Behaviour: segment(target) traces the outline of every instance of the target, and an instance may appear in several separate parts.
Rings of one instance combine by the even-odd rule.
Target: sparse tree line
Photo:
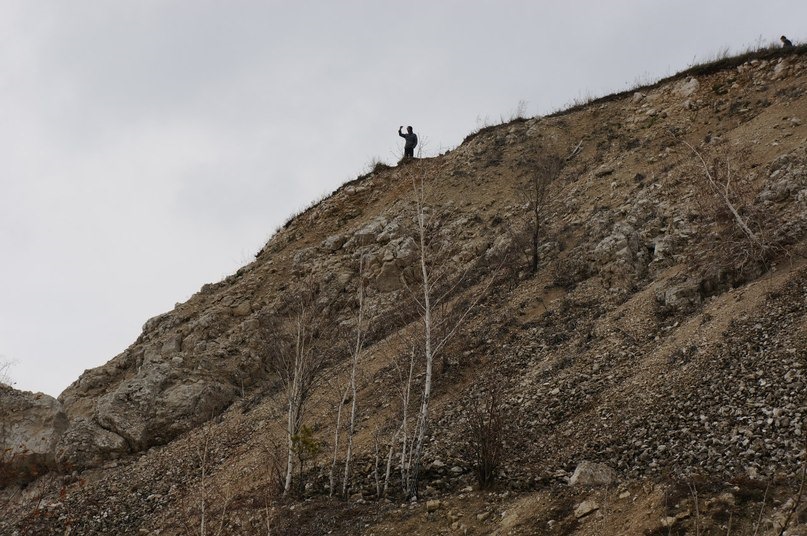
[[[348,498],[354,492],[361,458],[363,485],[374,484],[376,497],[417,498],[424,468],[424,452],[430,440],[439,432],[432,428],[432,399],[437,374],[450,342],[495,281],[505,257],[498,259],[499,266],[487,270],[487,280],[474,279],[479,274],[457,273],[451,263],[450,243],[440,238],[440,221],[446,217],[445,208],[427,204],[427,177],[420,166],[409,166],[402,175],[412,183],[414,236],[417,243],[416,278],[404,282],[409,302],[400,304],[398,313],[380,320],[369,315],[365,254],[360,250],[356,255],[357,282],[354,299],[349,300],[354,316],[350,329],[335,326],[329,311],[334,304],[318,282],[309,278],[298,281],[283,303],[261,321],[267,367],[281,380],[285,415],[285,444],[270,445],[269,450],[286,452],[274,470],[278,493],[287,496],[305,491],[306,465],[322,454],[328,458],[327,486],[330,496]],[[523,261],[504,265],[505,278],[513,279],[513,273],[536,274],[544,261],[540,252],[546,238],[553,183],[559,178],[567,162],[579,155],[582,141],[564,158],[548,152],[534,156],[530,163],[531,172],[522,178],[512,193],[521,210],[507,225],[513,245],[505,254],[508,262],[523,254]],[[737,260],[760,259],[772,248],[750,220],[752,196],[740,197],[727,162],[724,173],[718,160],[709,163],[691,144],[681,143],[694,154],[692,174],[695,186],[705,194],[699,201],[706,217],[735,226],[741,239],[726,245]],[[484,489],[493,486],[504,456],[508,425],[502,400],[504,392],[492,381],[479,380],[471,389],[461,453],[474,471],[478,485]],[[363,411],[360,385],[371,338],[374,352],[383,352],[390,362],[383,383],[392,387],[386,395],[384,421],[364,433],[371,438],[359,457],[356,443]],[[327,384],[334,400],[332,437],[319,439],[307,416],[313,393]],[[325,371],[338,369],[342,372],[338,380],[324,378]],[[271,516],[267,505],[265,520],[271,534]],[[383,322],[395,326],[377,326],[374,322]],[[220,517],[226,514],[226,499]]]
[[[371,437],[369,457],[372,464],[371,480],[375,481],[376,493],[380,498],[396,491],[406,498],[418,497],[425,449],[434,432],[431,425],[432,401],[435,379],[449,344],[491,287],[505,261],[498,258],[481,282],[466,271],[459,273],[449,260],[455,244],[439,233],[440,224],[448,217],[444,211],[427,203],[427,176],[412,165],[402,173],[412,187],[413,232],[418,251],[414,278],[403,279],[404,291],[410,303],[400,308],[400,316],[395,323],[401,326],[372,351],[382,351],[392,364],[386,369],[393,388],[387,393],[388,421],[367,432]],[[365,252],[357,251],[355,299],[349,301],[355,313],[349,329],[334,326],[329,314],[331,304],[318,283],[309,277],[300,281],[281,305],[260,320],[267,367],[280,381],[285,413],[285,457],[278,486],[283,496],[303,490],[304,464],[321,453],[326,443],[315,438],[307,414],[314,391],[327,384],[334,396],[332,435],[328,447],[329,470],[327,477],[330,495],[347,497],[351,494],[356,468],[356,436],[362,411],[360,381],[367,350],[367,334],[373,327],[368,308]],[[492,484],[499,451],[501,421],[496,413],[498,405],[480,401],[481,408],[475,415],[474,434],[480,435],[480,464],[484,465],[480,483]],[[541,220],[541,198],[532,198],[531,213],[537,225]],[[342,369],[343,384],[333,386],[334,378],[325,378],[324,371]],[[542,178],[538,187],[544,193],[546,181]],[[534,251],[529,258],[536,263]],[[537,241],[537,229],[531,236]]]
[[[405,288],[415,312],[415,320],[406,322],[383,345],[391,360],[394,379],[396,418],[372,431],[372,473],[378,497],[387,496],[396,480],[404,497],[416,497],[423,464],[424,450],[432,434],[431,419],[435,369],[447,345],[493,282],[493,275],[467,293],[468,299],[456,300],[457,290],[472,287],[468,273],[452,273],[446,241],[439,240],[439,207],[427,205],[425,173],[420,168],[410,167],[402,173],[412,183],[414,234],[418,247],[417,278],[406,282]],[[355,318],[351,335],[339,334],[328,328],[326,316],[317,313],[322,310],[322,298],[315,297],[316,284],[305,282],[294,303],[289,302],[284,309],[285,314],[266,321],[264,333],[268,335],[268,365],[283,381],[287,414],[286,439],[287,454],[282,488],[285,495],[291,492],[295,466],[302,472],[302,465],[317,454],[321,448],[305,425],[305,411],[313,389],[322,382],[321,374],[328,365],[347,359],[346,383],[337,389],[328,484],[331,496],[348,496],[351,490],[356,455],[355,440],[361,407],[358,383],[366,350],[367,333],[374,328],[368,314],[364,254],[357,254],[358,284],[356,288]],[[514,245],[507,253],[523,254],[527,273],[536,274],[542,262],[540,251],[545,239],[551,186],[560,175],[566,163],[581,152],[579,143],[565,159],[546,151],[531,160],[531,172],[522,178],[513,195],[520,202],[521,216],[508,223]],[[501,454],[503,424],[499,396],[495,389],[485,387],[480,390],[484,394],[471,409],[470,450],[480,486],[488,486],[493,482]],[[682,143],[694,153],[706,176],[705,187],[724,205],[751,248],[764,249],[757,236],[731,201],[728,180],[721,186],[701,155],[687,142]]]
[[[489,267],[486,281],[475,281],[469,272],[457,273],[450,260],[452,243],[440,235],[440,223],[449,216],[445,208],[428,204],[426,171],[411,166],[402,173],[412,187],[413,231],[418,250],[415,279],[403,281],[409,304],[401,307],[396,324],[402,327],[380,345],[392,364],[390,368],[394,395],[387,405],[396,409],[390,421],[372,431],[372,476],[378,498],[390,494],[395,480],[404,498],[417,497],[426,445],[432,435],[431,416],[436,364],[444,365],[446,347],[487,292],[503,267],[513,271],[515,265],[505,265],[505,258],[512,254],[512,247]],[[357,280],[352,334],[334,329],[325,311],[331,306],[317,283],[310,278],[300,281],[284,303],[261,321],[267,366],[281,381],[285,411],[285,461],[279,485],[284,496],[294,491],[295,470],[300,491],[303,487],[303,465],[324,448],[306,423],[306,411],[316,388],[326,382],[322,372],[339,361],[348,361],[344,385],[330,387],[336,394],[333,434],[330,446],[328,484],[330,496],[350,496],[355,468],[355,444],[360,408],[359,384],[368,334],[374,327],[367,311],[367,278],[364,252],[357,252]],[[550,184],[559,176],[564,160],[548,153],[534,160],[534,172],[523,179],[513,195],[524,207],[523,217],[510,224],[515,249],[524,252],[528,273],[537,273]],[[472,406],[467,453],[483,488],[492,484],[501,458],[503,424],[497,390],[488,385]],[[468,298],[456,299],[457,295],[468,289]]]

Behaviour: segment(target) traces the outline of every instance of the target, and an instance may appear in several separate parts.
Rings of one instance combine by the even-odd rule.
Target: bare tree
[[[347,397],[350,391],[350,386],[348,385],[344,390],[340,401],[337,407],[337,412],[332,453],[332,461],[329,480],[329,495],[333,497],[336,487],[336,470],[339,452],[339,443],[342,424],[342,409],[347,401]]]
[[[396,359],[395,364],[398,377],[399,395],[401,406],[401,424],[394,434],[390,443],[385,474],[385,482],[382,495],[386,495],[391,472],[393,453],[397,440],[400,439],[400,456],[399,460],[401,475],[401,482],[404,494],[408,493],[412,463],[412,458],[410,422],[410,409],[413,379],[416,363],[416,355],[415,349],[413,345],[407,359],[406,374]]]
[[[419,333],[412,347],[422,352],[424,373],[420,405],[412,437],[408,438],[406,412],[402,426],[403,442],[401,455],[404,480],[403,485],[407,497],[416,497],[418,493],[418,479],[423,452],[428,436],[435,358],[445,347],[484,295],[495,278],[495,272],[481,290],[475,293],[472,300],[458,312],[447,306],[448,299],[460,286],[468,272],[457,274],[452,282],[448,262],[441,266],[439,260],[446,252],[442,244],[433,245],[431,233],[434,215],[426,206],[425,171],[410,172],[415,200],[415,219],[417,236],[419,279],[414,288],[407,284],[419,315]],[[413,349],[405,393],[410,392],[415,360]],[[404,399],[404,412],[407,411],[408,399]],[[440,305],[440,318],[434,317]]]
[[[716,226],[719,230],[704,237],[703,255],[694,255],[699,262],[709,259],[705,263],[707,270],[716,266],[726,267],[733,273],[742,276],[758,274],[769,269],[768,261],[776,254],[785,252],[784,246],[795,236],[788,231],[781,216],[758,201],[762,182],[755,166],[747,161],[747,151],[732,147],[724,142],[712,142],[709,147],[698,148],[671,133],[694,157],[688,165],[693,176],[692,184],[695,190],[694,202],[699,208],[706,224]],[[702,179],[697,177],[702,173]]]
[[[717,167],[715,166],[711,169],[702,155],[689,143],[682,139],[681,143],[691,150],[702,166],[709,188],[725,205],[730,212],[737,226],[750,242],[762,249],[766,248],[760,241],[756,234],[751,230],[747,222],[741,215],[731,198],[732,194],[731,186],[732,180],[732,171],[728,162],[726,162],[725,169],[725,183],[717,178]]]
[[[283,490],[284,495],[290,491],[293,477],[294,459],[297,448],[295,441],[300,435],[303,425],[306,407],[312,392],[318,382],[322,370],[328,361],[325,332],[328,325],[322,314],[324,308],[317,304],[317,287],[308,280],[296,294],[294,300],[285,304],[281,310],[270,316],[263,318],[263,335],[266,346],[268,367],[279,376],[284,390],[287,413],[286,429],[287,449],[287,462]]]
[[[355,332],[355,338],[351,354],[349,379],[341,397],[337,410],[330,478],[330,496],[334,494],[336,487],[336,469],[340,448],[340,440],[342,428],[342,410],[349,397],[351,401],[351,410],[347,425],[346,438],[347,442],[342,485],[342,494],[347,495],[349,490],[353,458],[353,439],[355,434],[357,411],[357,376],[360,359],[364,349],[364,343],[367,330],[365,313],[364,254],[359,258],[356,323]]]
[[[348,492],[352,465],[353,443],[357,411],[357,397],[356,376],[360,358],[364,347],[364,341],[366,332],[365,319],[365,296],[363,276],[364,255],[361,255],[359,261],[358,304],[355,345],[352,354],[350,380],[349,387],[351,394],[351,410],[347,438],[347,449],[345,463],[342,491],[345,496]]]
[[[196,494],[199,502],[199,525],[198,532],[199,536],[206,536],[211,533],[217,536],[223,532],[227,519],[227,510],[232,499],[232,493],[229,487],[225,490],[223,499],[221,496],[212,497],[208,480],[210,479],[211,459],[214,450],[211,441],[213,434],[209,420],[202,428],[201,437],[196,446],[196,450],[199,466],[200,475],[199,486]],[[219,519],[218,527],[213,533],[210,519],[212,512],[210,506],[212,501],[221,505],[218,513]],[[196,530],[189,530],[188,532],[196,534]]]
[[[539,253],[541,238],[541,234],[546,217],[546,210],[549,185],[559,176],[562,166],[562,161],[557,155],[546,155],[539,158],[532,173],[519,185],[516,193],[526,210],[527,215],[525,236],[520,240],[529,242],[524,249],[528,249],[530,254],[529,259],[530,273],[536,273],[540,262]]]

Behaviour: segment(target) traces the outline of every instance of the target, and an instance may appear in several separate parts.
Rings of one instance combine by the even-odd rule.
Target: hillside
[[[799,495],[807,458],[807,57],[802,47],[729,62],[540,118],[522,119],[480,130],[446,155],[375,168],[291,219],[244,268],[146,323],[138,340],[103,366],[87,371],[56,399],[0,387],[0,436],[5,448],[0,473],[0,534],[578,534],[781,534],[807,534],[807,498]],[[399,445],[406,377],[413,376],[408,418],[418,413],[425,374],[420,236],[433,286],[435,354],[429,416],[416,501],[402,493]],[[288,330],[300,318],[321,369],[302,420],[292,490],[282,495],[286,459],[287,401],[279,362],[295,346]],[[494,414],[502,440],[500,465],[491,489],[479,489],[473,455],[475,421]],[[340,479],[345,452],[346,420],[355,400],[354,465],[346,498],[329,494],[337,409],[341,408]],[[346,396],[357,326],[365,328],[354,397]],[[534,200],[539,214],[537,272],[530,271]],[[384,475],[391,451],[389,490],[382,499],[376,475]],[[595,462],[599,483],[575,470]]]

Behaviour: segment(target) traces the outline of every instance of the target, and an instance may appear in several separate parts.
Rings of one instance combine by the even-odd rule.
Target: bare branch
[[[704,170],[705,175],[712,190],[720,197],[732,214],[737,225],[746,236],[755,244],[764,250],[764,246],[759,240],[743,219],[734,205],[729,198],[729,191],[730,177],[722,188],[721,187],[711,172],[703,156],[693,146],[683,139],[679,140],[693,152],[700,162]]]

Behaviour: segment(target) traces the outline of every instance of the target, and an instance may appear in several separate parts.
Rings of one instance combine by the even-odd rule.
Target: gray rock
[[[377,235],[376,240],[379,243],[385,243],[402,237],[404,232],[403,221],[402,216],[398,216],[388,223],[381,232]]]
[[[785,59],[781,59],[779,63],[774,67],[773,74],[773,79],[781,79],[786,77],[789,66],[789,64]]]
[[[380,235],[389,221],[383,216],[378,216],[356,231],[350,241],[360,246],[365,246],[376,242],[379,235]]]
[[[5,459],[10,461],[10,471],[14,477],[24,481],[40,472],[54,467],[56,462],[54,455],[54,448],[68,426],[68,420],[60,402],[46,394],[19,391],[0,383],[0,422],[2,429],[0,436],[0,451],[5,454]]]
[[[162,354],[170,354],[175,353],[181,351],[182,337],[179,333],[174,335],[169,337],[164,343],[161,350]]]
[[[485,253],[485,257],[488,259],[496,259],[500,258],[512,247],[513,241],[511,237],[505,233],[496,237],[492,245]]]
[[[234,316],[239,317],[243,317],[247,316],[252,313],[252,308],[251,303],[247,300],[246,300],[231,308],[231,312]]]
[[[578,465],[569,481],[569,486],[608,486],[614,484],[618,477],[617,473],[611,468],[604,464],[597,463],[583,460]]]
[[[662,299],[664,306],[674,311],[684,311],[701,303],[700,286],[699,281],[694,279],[690,279],[683,283],[668,288],[664,291]]]
[[[613,263],[630,266],[635,264],[640,247],[640,243],[639,236],[634,227],[625,222],[619,222],[614,225],[610,235],[602,239],[597,245],[594,250],[594,256],[599,263],[602,271],[603,266]]]
[[[588,499],[579,504],[575,510],[574,514],[577,519],[580,519],[600,509],[599,505],[596,501]]]
[[[766,187],[759,195],[759,199],[763,201],[782,202],[793,196],[802,189],[803,185],[798,180],[789,177],[785,177],[769,184]]]
[[[130,451],[125,440],[119,435],[102,428],[95,423],[82,417],[70,422],[69,428],[61,437],[55,448],[54,454],[57,462],[62,467],[68,469],[77,469],[81,470],[100,465],[107,460],[116,458]]]
[[[678,96],[683,98],[687,98],[691,96],[698,90],[700,85],[697,79],[690,76],[676,84],[673,89],[673,93]]]
[[[419,251],[417,243],[412,237],[401,237],[390,242],[390,245],[393,249],[393,253],[396,264],[401,268],[404,268],[416,262],[419,257]]]
[[[613,174],[615,170],[614,166],[604,164],[598,168],[594,173],[595,177],[599,178],[607,176]]]
[[[157,363],[141,368],[135,376],[120,383],[115,389],[99,398],[91,419],[102,428],[123,437],[131,450],[137,451],[156,444],[163,444],[181,433],[219,413],[235,399],[235,388],[212,380],[199,378],[181,371],[166,363]]]
[[[298,271],[302,269],[308,265],[311,261],[317,257],[317,252],[316,248],[312,247],[303,248],[296,252],[293,258],[293,269]]]
[[[341,235],[333,235],[328,237],[322,242],[321,247],[325,250],[332,253],[338,251],[345,243],[347,239]]]
[[[394,261],[390,261],[383,264],[379,273],[375,280],[375,286],[382,292],[389,292],[401,288],[403,285],[401,278],[401,270]]]

